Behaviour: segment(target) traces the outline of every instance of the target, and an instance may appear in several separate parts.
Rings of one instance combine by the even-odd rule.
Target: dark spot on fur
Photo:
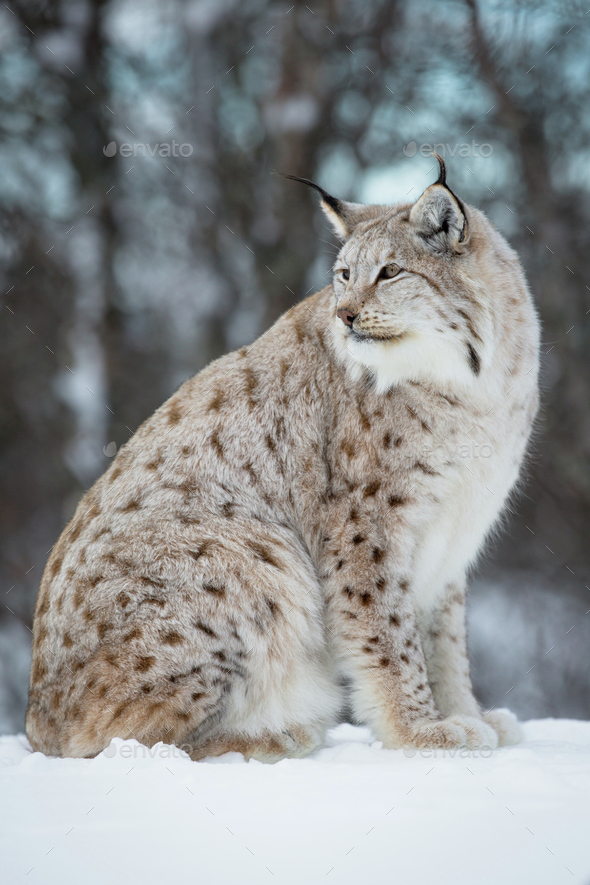
[[[252,481],[255,483],[258,481],[258,476],[250,462],[247,462],[242,468],[247,471]]]
[[[178,423],[182,418],[182,411],[179,406],[178,402],[173,400],[170,405],[168,411],[167,415],[169,424],[174,425]]]
[[[272,616],[276,618],[279,611],[279,608],[276,602],[272,599],[268,597],[265,597],[265,602],[269,609]]]
[[[66,533],[68,541],[75,541],[79,537],[84,526],[83,520],[78,520],[74,525],[71,530]]]
[[[350,458],[353,458],[356,454],[356,446],[354,441],[343,440],[340,447],[343,452]]]
[[[181,524],[186,526],[197,525],[202,524],[200,519],[189,514],[181,513],[176,515]]]
[[[104,641],[107,632],[111,629],[111,625],[106,623],[102,622],[97,626],[98,633],[98,637],[100,642]]]
[[[346,586],[342,588],[343,595],[344,594],[350,598],[354,595],[354,591],[350,586]]]
[[[60,552],[53,555],[49,568],[49,576],[51,580],[55,578],[61,569],[64,557],[64,553]]]
[[[247,545],[257,558],[266,563],[278,569],[282,568],[280,562],[276,559],[268,548],[262,544],[254,541],[247,541]]]
[[[357,401],[357,407],[358,413],[360,418],[363,431],[367,432],[371,430],[371,423],[367,415],[363,411],[361,406]]]
[[[71,648],[73,644],[73,642],[71,636],[69,632],[65,632],[63,636],[63,640],[62,640],[64,648]],[[38,639],[39,637],[39,633],[37,637]]]
[[[117,604],[121,606],[122,608],[126,608],[130,601],[129,595],[123,591],[122,591],[117,594],[116,599]]]
[[[209,406],[209,411],[219,411],[226,399],[226,395],[222,390],[218,390],[216,393]]]
[[[407,592],[409,588],[408,582],[404,580],[403,580],[399,582],[399,586],[400,588],[403,592]]]
[[[370,638],[369,638],[368,642],[372,644],[375,644],[379,642],[380,640],[379,636],[374,636]]]
[[[141,685],[141,691],[146,694],[150,693],[153,689],[154,685],[147,683],[145,683]]]
[[[290,367],[288,362],[285,358],[281,358],[280,365],[280,378],[281,384],[284,383],[285,379]]]
[[[269,450],[269,451],[274,453],[276,448],[275,442],[272,437],[268,432],[265,437],[265,441],[266,445]]]
[[[396,627],[400,627],[400,621],[397,615],[395,614],[390,614],[389,616],[389,620],[390,624]]]
[[[244,366],[245,385],[245,389],[248,399],[250,409],[253,409],[256,405],[255,392],[257,385],[257,381],[256,376],[253,370],[250,366]]]
[[[202,556],[206,554],[210,543],[211,542],[205,541],[195,550],[188,551],[190,556],[197,562]]]
[[[391,434],[388,432],[384,434],[383,441],[383,446],[386,448],[390,448],[392,443]]]
[[[235,504],[229,500],[222,505],[222,510],[224,517],[228,518],[232,518],[234,514]]]
[[[387,500],[389,506],[391,507],[404,505],[407,501],[403,497],[396,495],[390,495]]]
[[[46,675],[47,673],[47,668],[45,664],[38,660],[32,665],[31,680],[32,684],[40,682]]]
[[[116,462],[113,466],[110,475],[110,483],[113,483],[119,476],[123,470],[123,466],[120,462]]]
[[[217,635],[212,628],[207,625],[200,620],[195,623],[195,627],[203,632],[207,635],[212,637],[216,637]]]
[[[302,344],[305,337],[305,333],[301,323],[300,319],[298,319],[294,322],[293,327],[297,337],[298,344]]]
[[[42,645],[45,641],[48,635],[48,631],[46,627],[42,626],[36,630],[35,635],[35,644],[38,646]],[[64,646],[65,644],[65,637],[64,639]]]
[[[225,588],[222,584],[218,584],[211,582],[203,582],[203,590],[207,592],[221,596],[225,595]]]
[[[163,460],[160,454],[159,454],[145,465],[148,470],[155,471],[160,467],[163,462]]]
[[[144,603],[153,604],[161,608],[165,607],[166,601],[159,597],[154,596],[144,597],[143,601]]]
[[[211,445],[215,449],[216,453],[220,459],[224,459],[224,449],[223,445],[220,440],[219,435],[219,431],[215,430],[211,435],[209,440]]]
[[[384,550],[378,547],[374,547],[372,551],[372,558],[375,563],[379,563],[383,558],[385,554]]]
[[[356,545],[363,543],[366,539],[363,535],[359,534],[355,534],[352,539],[352,543]]]
[[[37,612],[36,610],[37,617],[42,617],[48,612],[49,608],[49,597],[47,592],[43,590],[43,594],[42,599],[40,596],[37,606]]]
[[[336,566],[336,570],[340,570],[343,566],[344,564],[344,560],[342,559],[340,559],[337,564]]]
[[[166,584],[162,580],[153,578],[148,576],[142,576],[138,576],[137,580],[141,582],[142,585],[150,587],[155,587],[159,589],[165,588]]]
[[[142,634],[142,631],[140,627],[136,626],[128,633],[123,637],[123,641],[126,642],[131,641],[138,638],[141,638]]]
[[[132,498],[126,505],[121,508],[122,512],[130,512],[136,510],[138,510],[142,507],[138,498]]]
[[[372,601],[372,596],[370,592],[364,591],[359,596],[360,600],[363,605],[369,605]]]
[[[374,481],[365,487],[363,494],[365,498],[374,496],[377,492],[381,486],[381,481]]]
[[[467,346],[470,368],[477,377],[480,373],[481,367],[481,363],[480,358],[478,354],[471,343],[467,341]]]
[[[349,516],[349,520],[354,523],[358,522],[359,518],[358,508],[354,507],[350,510]]]
[[[151,668],[155,663],[157,659],[153,656],[141,656],[136,659],[135,665],[134,669],[139,672],[145,672]]]
[[[191,697],[193,701],[197,701],[198,700],[204,696],[204,693],[200,692],[192,692]]]
[[[375,585],[376,583],[376,588],[381,591],[385,586],[386,582],[385,578],[381,576],[376,580]]]
[[[390,663],[390,659],[386,657],[382,657],[381,659],[380,657],[379,664],[384,667],[388,667]]]
[[[184,642],[185,637],[176,631],[172,630],[167,633],[163,636],[161,638],[162,643],[173,646]]]
[[[406,664],[410,663],[409,662],[409,659],[407,655],[404,653],[403,652],[400,656],[401,661]]]

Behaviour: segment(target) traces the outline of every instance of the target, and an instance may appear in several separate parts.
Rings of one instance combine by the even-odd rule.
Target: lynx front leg
[[[417,624],[413,593],[409,579],[398,569],[403,560],[403,552],[389,550],[377,541],[375,533],[356,531],[348,543],[343,541],[331,565],[326,585],[329,627],[333,634],[345,668],[353,683],[352,708],[358,718],[369,723],[386,747],[421,747],[496,746],[495,732],[482,721],[476,708],[466,714],[446,717],[436,705],[429,683],[425,657]]]
[[[482,717],[479,705],[474,696],[471,681],[466,639],[465,606],[465,584],[461,581],[447,586],[442,604],[434,611],[420,617],[419,621],[429,680],[435,701],[439,709],[447,716],[460,715],[478,718]],[[516,718],[508,711],[491,711],[482,718],[496,733],[500,745],[517,743],[520,739],[520,731]]]
[[[458,714],[476,717],[481,717],[480,708],[474,696],[471,683],[466,643],[465,608],[465,594],[463,585],[453,584],[446,587],[444,599],[440,607],[419,617],[420,630],[426,661],[429,681],[437,706],[446,715]]]

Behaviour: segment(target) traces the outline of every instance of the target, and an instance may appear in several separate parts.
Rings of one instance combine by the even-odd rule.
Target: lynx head
[[[440,169],[437,181],[428,187],[414,204],[384,205],[364,205],[337,200],[311,181],[288,176],[314,187],[321,195],[321,206],[343,244],[333,267],[334,316],[332,329],[338,350],[356,378],[370,371],[380,391],[404,380],[424,381],[450,387],[475,387],[492,364],[495,334],[501,325],[497,315],[510,298],[529,299],[517,257],[480,211],[466,205],[447,187],[444,161],[437,156]]]

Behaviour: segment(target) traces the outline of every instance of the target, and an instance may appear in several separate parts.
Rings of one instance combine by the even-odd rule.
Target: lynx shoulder
[[[471,689],[465,634],[466,575],[517,481],[537,407],[539,324],[517,256],[481,212],[465,204],[447,187],[442,160],[440,177],[413,205],[365,206],[340,201],[319,188],[323,208],[343,241],[330,286],[295,306],[251,346],[221,358],[183,385],[136,433],[82,501],[51,554],[42,579],[36,608],[27,731],[32,747],[51,755],[94,756],[116,736],[180,744],[196,759],[233,750],[264,760],[307,754],[317,747],[347,700],[357,720],[368,723],[386,747],[494,746],[519,740],[517,722],[509,713],[483,715]]]

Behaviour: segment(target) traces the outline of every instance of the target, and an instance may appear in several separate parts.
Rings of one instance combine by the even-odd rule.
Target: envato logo
[[[437,153],[444,158],[448,156],[452,158],[457,154],[461,157],[476,157],[489,158],[493,153],[493,146],[485,142],[481,144],[474,141],[470,143],[457,143],[453,145],[439,143],[437,144],[424,143],[418,146],[414,140],[403,147],[403,152],[406,157],[414,157],[417,153],[426,158],[432,156],[433,153]]]
[[[442,444],[434,445],[427,445],[423,451],[426,456],[432,456],[436,458],[441,462],[446,461],[453,461],[458,458],[467,459],[482,458],[486,459],[492,457],[494,450],[492,446],[488,444],[481,445],[474,443],[457,445]]]
[[[125,743],[122,744],[113,742],[102,751],[102,755],[108,758],[113,758],[116,756],[126,759],[143,759],[154,758],[161,759],[184,758],[185,753],[189,755],[192,748],[190,744],[184,744],[180,746],[170,745],[159,743],[150,748],[138,743],[129,744]]]
[[[493,749],[488,746],[484,746],[474,749],[469,749],[465,747],[450,749],[422,749],[408,748],[403,750],[404,757],[412,758],[418,755],[422,758],[453,758],[457,757],[462,758],[490,758],[493,754]]]
[[[113,157],[118,153],[124,157],[136,157],[140,156],[144,157],[148,156],[153,158],[157,155],[161,157],[182,157],[186,158],[191,156],[193,152],[193,146],[187,143],[179,144],[174,140],[170,143],[158,143],[152,146],[144,143],[123,143],[118,146],[116,142],[112,141],[103,148],[104,155],[108,157]]]

